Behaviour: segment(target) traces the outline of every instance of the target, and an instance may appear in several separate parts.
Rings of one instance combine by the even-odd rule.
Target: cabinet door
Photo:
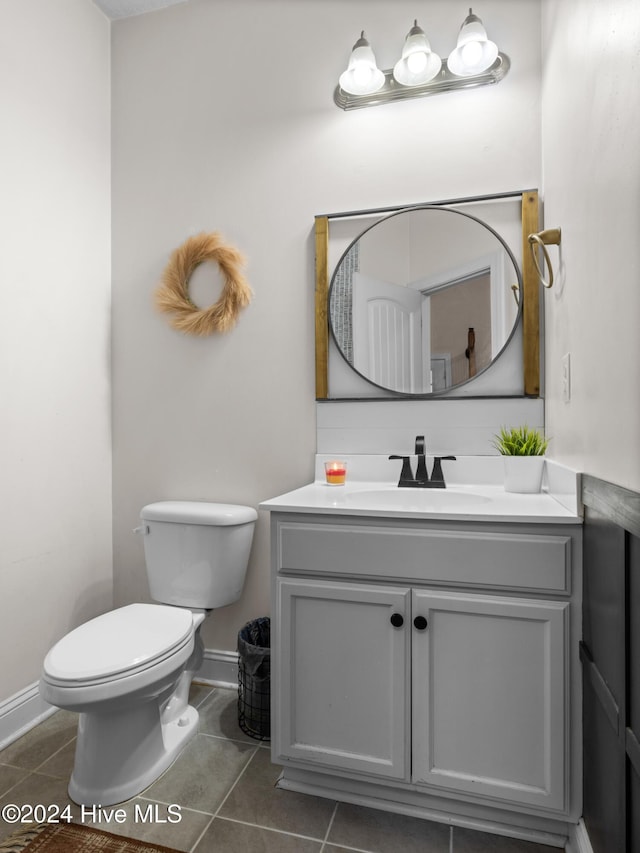
[[[565,681],[567,666],[568,603],[421,591],[413,591],[413,617],[426,618],[427,624],[421,629],[413,627],[413,781],[504,800],[558,810],[565,807],[566,728]]]
[[[320,765],[374,774],[391,779],[408,779],[409,649],[409,589],[282,578],[278,582],[275,649],[277,653],[273,683],[276,708],[272,715],[274,760],[299,759]]]

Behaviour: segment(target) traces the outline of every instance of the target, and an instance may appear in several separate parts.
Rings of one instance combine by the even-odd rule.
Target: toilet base
[[[198,711],[188,704],[179,716],[162,723],[160,709],[156,699],[134,708],[129,708],[121,712],[112,710],[107,713],[82,713],[79,719],[75,763],[68,789],[70,799],[81,805],[113,805],[132,798],[151,785],[175,760],[198,730]]]

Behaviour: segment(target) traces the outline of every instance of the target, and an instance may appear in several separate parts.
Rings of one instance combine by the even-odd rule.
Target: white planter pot
[[[544,456],[504,456],[504,487],[506,492],[521,493],[535,493],[540,492],[544,467]]]

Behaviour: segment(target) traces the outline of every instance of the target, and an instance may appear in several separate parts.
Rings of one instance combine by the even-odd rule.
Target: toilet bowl
[[[80,713],[74,767],[69,786],[70,799],[82,805],[112,805],[135,796],[157,779],[170,766],[197,731],[199,714],[187,701],[192,677],[202,664],[203,652],[200,628],[211,609],[238,599],[242,591],[257,512],[249,507],[199,502],[159,502],[141,510],[142,526],[136,530],[144,535],[146,565],[153,597],[164,604],[134,603],[99,616],[68,633],[46,655],[39,687],[42,697],[52,705]]]

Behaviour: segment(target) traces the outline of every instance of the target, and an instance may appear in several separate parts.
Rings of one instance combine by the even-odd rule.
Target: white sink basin
[[[479,505],[489,503],[491,498],[479,494],[441,489],[397,488],[391,489],[362,490],[345,495],[345,504],[364,509],[417,511],[422,512],[445,512],[452,509],[458,512],[471,511]]]

